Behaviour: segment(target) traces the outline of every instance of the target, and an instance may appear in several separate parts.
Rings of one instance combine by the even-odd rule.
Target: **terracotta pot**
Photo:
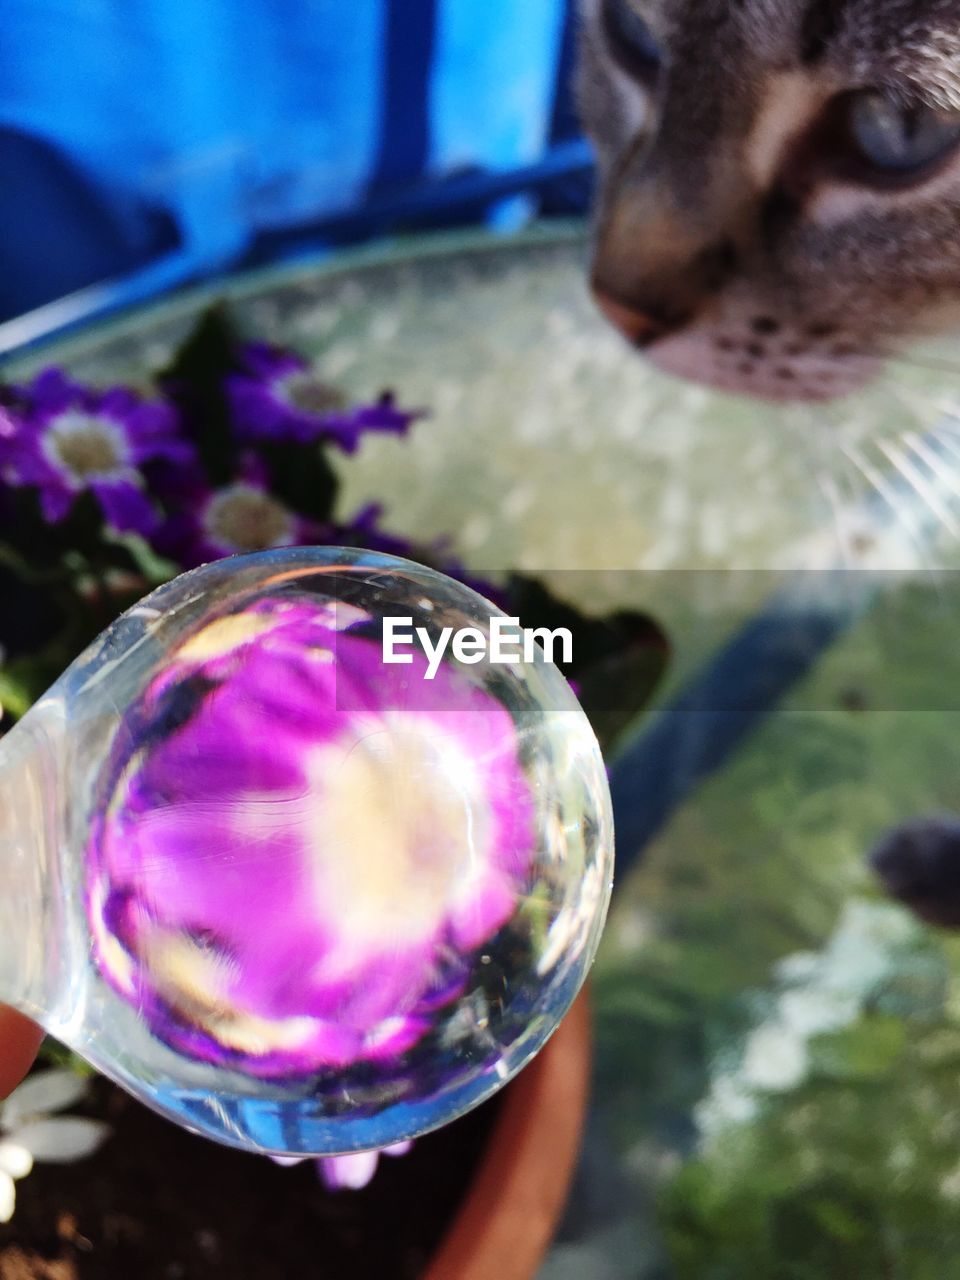
[[[459,1211],[425,1274],[424,1280],[529,1280],[534,1276],[553,1236],[568,1193],[578,1153],[588,1097],[591,1055],[591,1026],[588,996],[584,991],[542,1053],[509,1085],[487,1150]]]

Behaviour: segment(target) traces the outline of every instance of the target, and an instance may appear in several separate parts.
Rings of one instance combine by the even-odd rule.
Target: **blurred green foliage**
[[[876,609],[827,655],[817,671],[675,818],[619,893],[594,980],[598,1025],[598,1099],[602,1120],[636,1192],[636,1206],[654,1205],[640,1228],[661,1239],[664,1269],[681,1280],[825,1280],[867,1277],[943,1280],[960,1275],[960,1026],[960,938],[924,926],[898,905],[885,902],[865,856],[885,828],[916,813],[960,810],[960,585],[946,575],[932,583],[893,580]],[[809,1019],[809,1034],[791,1032],[787,1013]]]

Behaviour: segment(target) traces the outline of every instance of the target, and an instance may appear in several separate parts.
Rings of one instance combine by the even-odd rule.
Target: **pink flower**
[[[511,717],[490,695],[443,668],[431,683],[418,666],[383,666],[380,642],[356,630],[370,620],[358,610],[293,594],[219,617],[183,644],[127,715],[120,731],[88,856],[87,899],[99,968],[113,987],[142,1011],[157,1036],[194,1059],[226,1064],[261,1077],[296,1076],[355,1064],[393,1062],[428,1034],[464,989],[475,953],[513,917],[524,894],[534,851],[533,802]]]

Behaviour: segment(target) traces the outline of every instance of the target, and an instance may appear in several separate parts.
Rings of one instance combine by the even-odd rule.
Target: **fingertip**
[[[19,1013],[4,1006],[0,1006],[0,1099],[4,1098],[19,1084],[33,1063],[43,1037],[42,1029]]]

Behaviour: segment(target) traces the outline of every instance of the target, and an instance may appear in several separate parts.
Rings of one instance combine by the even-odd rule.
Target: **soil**
[[[15,1219],[0,1230],[0,1280],[259,1280],[291,1280],[307,1276],[327,1280],[417,1280],[441,1238],[466,1189],[490,1133],[499,1098],[440,1131],[419,1140],[408,1156],[382,1159],[375,1180],[363,1191],[328,1192],[320,1183],[312,1162],[284,1169],[261,1157],[231,1150],[181,1131],[105,1081],[96,1081],[88,1113],[108,1119],[113,1134],[96,1156],[71,1165],[39,1164],[18,1186]]]

